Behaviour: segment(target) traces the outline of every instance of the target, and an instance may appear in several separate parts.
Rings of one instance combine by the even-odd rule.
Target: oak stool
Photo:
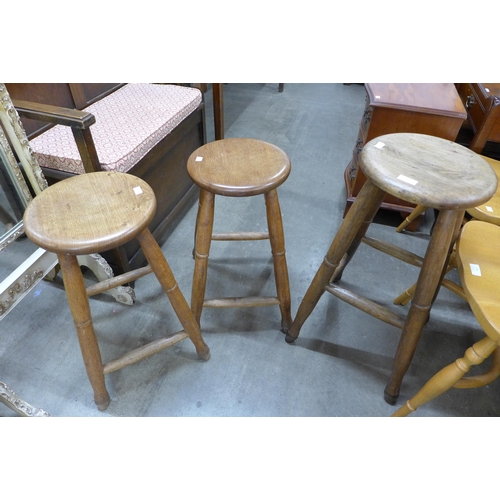
[[[398,397],[402,380],[411,362],[424,325],[427,321],[464,216],[465,209],[480,205],[493,196],[497,186],[496,175],[486,161],[470,150],[451,141],[423,134],[403,133],[382,135],[370,141],[365,145],[360,155],[361,166],[367,180],[341,225],[323,261],[304,296],[286,339],[290,344],[298,337],[302,326],[314,309],[324,290],[367,313],[402,330],[400,339],[393,363],[392,373],[384,392],[386,403],[395,404]],[[342,287],[338,284],[345,269],[362,241],[376,249],[407,262],[421,267],[414,296],[407,316],[403,319],[386,307]],[[396,246],[365,235],[386,193],[416,205],[423,205],[440,210],[424,259]]]
[[[194,344],[199,357],[207,361],[211,355],[209,349],[203,340],[199,327],[188,305],[160,248],[148,228],[156,210],[156,198],[150,186],[142,180],[129,174],[114,172],[95,172],[69,178],[51,186],[36,196],[25,211],[24,228],[29,239],[41,247],[57,254],[63,277],[67,297],[76,328],[86,371],[93,389],[95,403],[101,411],[108,407],[110,399],[105,383],[105,375],[148,357],[188,337]],[[113,361],[103,364],[97,339],[93,325],[88,296],[99,293],[135,280],[153,272],[167,295],[183,328],[180,332],[144,345]],[[103,252],[117,247],[135,238],[138,240],[149,265],[109,279],[87,289],[76,256]]]
[[[281,328],[286,334],[291,324],[291,304],[282,221],[277,189],[288,177],[291,167],[289,158],[280,148],[263,141],[245,138],[232,138],[212,142],[202,146],[193,152],[188,160],[187,167],[190,177],[200,188],[200,198],[196,224],[195,245],[195,264],[192,289],[191,308],[199,324],[203,307],[252,307],[274,305],[279,305],[281,313]],[[209,251],[212,240],[262,240],[269,238],[272,252],[277,297],[241,297],[205,299]],[[268,232],[213,233],[215,196],[242,197],[254,196],[264,194],[265,200]]]

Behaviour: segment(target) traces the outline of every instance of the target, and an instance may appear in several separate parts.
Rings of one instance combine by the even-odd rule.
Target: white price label
[[[477,276],[481,276],[481,273],[480,266],[476,264],[470,264],[470,267],[472,275]]]
[[[401,180],[407,183],[412,185],[416,185],[418,182],[417,180],[410,178],[402,174],[398,176],[397,179]]]

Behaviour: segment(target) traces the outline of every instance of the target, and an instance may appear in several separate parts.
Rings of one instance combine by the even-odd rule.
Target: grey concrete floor
[[[0,324],[0,378],[25,400],[57,417],[231,416],[264,417],[387,417],[395,410],[382,399],[400,332],[329,295],[323,296],[294,345],[288,345],[280,331],[279,308],[204,310],[201,321],[202,333],[212,352],[209,362],[199,361],[189,339],[144,361],[106,376],[112,402],[104,413],[95,408],[60,276],[53,282],[42,282]],[[292,160],[292,174],[278,190],[282,210],[292,299],[292,315],[296,310],[342,219],[346,199],[343,173],[351,157],[365,103],[365,92],[363,86],[336,84],[286,84],[283,94],[278,92],[278,83],[224,85],[226,137],[250,137],[268,141],[282,148]],[[152,275],[137,281],[135,306],[122,306],[106,295],[91,298],[91,306],[104,360],[108,360],[163,333],[180,330],[167,300]],[[459,357],[472,342],[481,337],[481,331],[467,305],[448,290],[441,290],[400,393],[401,404],[441,367]],[[273,294],[274,282],[268,241],[252,242],[213,242],[211,253],[206,297],[220,295]],[[413,283],[419,270],[362,245],[342,279],[378,302],[390,305],[394,297]],[[498,382],[477,390],[452,390],[417,411],[415,417],[499,416],[500,412]],[[190,298],[193,263],[191,254],[197,203],[191,205],[161,246],[186,298]],[[264,230],[265,210],[262,196],[242,199],[222,198],[216,200],[216,230]],[[428,212],[418,232],[397,234],[395,228],[401,219],[393,214],[382,214],[369,229],[371,235],[394,242],[415,253],[424,254],[434,214]],[[210,92],[206,94],[208,140],[214,140]],[[9,409],[0,405],[0,416],[14,416]],[[391,306],[395,311],[403,313],[405,308]]]

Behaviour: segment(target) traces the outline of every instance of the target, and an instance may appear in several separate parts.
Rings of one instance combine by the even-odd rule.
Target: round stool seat
[[[55,184],[35,197],[25,212],[24,219],[25,232],[32,241],[41,247],[52,252],[79,255],[98,253],[115,248],[134,238],[146,228],[154,216],[156,205],[156,199],[150,186],[139,178],[125,173],[109,172],[94,172],[71,177]]]
[[[203,145],[192,153],[188,159],[187,170],[192,180],[201,188],[219,195],[239,197],[250,196],[264,193],[275,189],[285,181],[289,175],[291,167],[289,158],[281,149],[269,143],[259,140],[244,138],[234,138],[216,141]]]
[[[417,205],[445,210],[464,209],[481,205],[492,197],[497,187],[497,179],[495,173],[487,162],[473,151],[448,140],[422,134],[404,133],[395,133],[377,137],[366,144],[360,155],[361,167],[364,173],[377,187],[394,196]]]
[[[500,226],[500,184],[495,193],[488,201],[481,205],[468,209],[467,212],[476,219],[491,223]],[[500,161],[495,160],[487,157],[483,157],[486,162],[491,166],[498,178],[500,178]]]

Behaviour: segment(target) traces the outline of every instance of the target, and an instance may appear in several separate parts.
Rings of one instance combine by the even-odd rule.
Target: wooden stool
[[[473,220],[479,220],[500,226],[500,182],[496,191],[492,197],[480,206],[469,208],[466,211]],[[406,305],[412,298],[416,287],[416,283],[403,292],[394,300],[394,304],[399,305]],[[451,280],[443,279],[442,286],[448,289],[461,297],[465,300],[467,300],[462,288]],[[493,169],[498,180],[500,177],[500,161],[495,160],[487,157],[481,156]],[[447,269],[446,274],[456,267],[456,260],[453,254]],[[427,207],[423,207],[423,211]]]
[[[396,417],[406,416],[421,406],[452,388],[472,388],[484,386],[495,380],[500,374],[500,303],[498,299],[498,287],[500,275],[500,256],[498,252],[500,245],[500,227],[486,222],[472,221],[464,225],[458,240],[456,253],[460,278],[468,301],[478,322],[487,335],[467,350],[464,356],[443,369],[431,378],[413,398],[392,415]],[[485,374],[472,377],[463,377],[473,365],[478,365],[493,354],[494,358],[490,368]]]
[[[467,211],[473,218],[496,224],[500,224],[500,185],[493,197],[486,203],[481,206],[467,209]],[[398,227],[395,231],[401,232],[414,220],[429,208],[423,205],[418,205]],[[498,179],[500,176],[500,161],[481,155],[481,156],[494,170]]]
[[[110,399],[105,383],[104,375],[141,360],[188,337],[193,341],[200,359],[209,360],[209,349],[203,340],[199,328],[163,254],[148,228],[156,210],[156,199],[150,186],[140,179],[128,174],[112,172],[96,172],[73,177],[53,185],[36,196],[27,209],[24,216],[24,227],[28,238],[41,247],[57,254],[61,268],[69,305],[73,316],[87,373],[94,392],[94,399],[99,409],[104,410],[109,405]],[[167,295],[184,330],[136,349],[113,361],[103,364],[91,317],[88,296],[137,279],[152,272],[155,274]],[[98,253],[112,249],[129,241],[137,237],[149,265],[99,283],[86,289],[81,271],[77,261],[77,255]]]
[[[281,328],[286,334],[291,324],[291,303],[281,213],[278,198],[277,189],[287,178],[290,172],[290,160],[282,150],[275,146],[259,140],[234,138],[212,142],[199,148],[190,155],[187,166],[190,177],[200,188],[200,199],[196,225],[195,248],[195,265],[191,301],[191,309],[199,324],[203,307],[251,307],[273,305],[279,305],[282,317]],[[239,297],[205,300],[205,294],[209,251],[212,240],[255,240],[270,239],[273,258],[277,297]],[[263,194],[265,198],[268,232],[212,233],[213,229],[215,196],[245,197]]]
[[[417,345],[422,329],[427,320],[454,242],[458,234],[466,208],[479,205],[490,198],[496,189],[496,176],[487,163],[475,153],[457,144],[440,138],[420,134],[398,133],[378,137],[365,145],[360,155],[361,166],[368,180],[364,185],[338,231],[300,306],[286,339],[290,343],[298,337],[302,326],[313,310],[325,290],[377,318],[402,329],[399,345],[395,356],[391,378],[385,389],[385,400],[390,404],[395,404],[399,393],[402,380],[409,366]],[[386,193],[390,194],[416,205],[423,205],[440,210],[433,233],[423,260],[414,298],[407,316],[404,320],[385,307],[341,287],[337,284],[343,272],[362,240],[368,243],[373,247],[400,259],[412,261],[415,257],[394,245],[371,238],[363,238]]]

